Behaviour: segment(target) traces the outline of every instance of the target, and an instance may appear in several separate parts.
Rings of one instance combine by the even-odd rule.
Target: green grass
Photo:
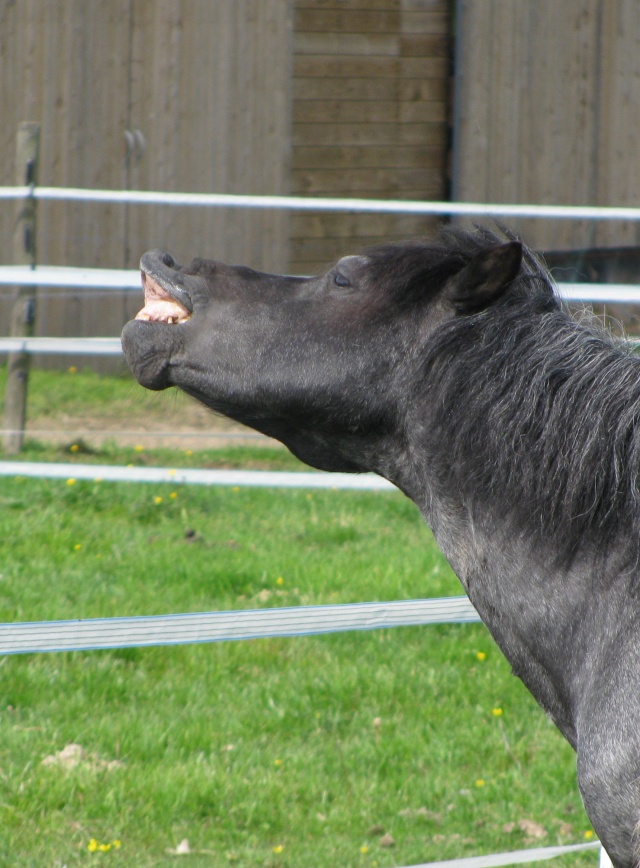
[[[110,865],[131,868],[172,865],[289,868],[385,868],[533,846],[581,842],[590,828],[576,789],[574,755],[519,683],[481,625],[455,625],[218,644],[6,657],[0,660],[0,866]],[[461,592],[414,506],[398,493],[221,489],[4,478],[0,482],[0,616],[2,621],[164,613],[443,596]],[[81,744],[85,758],[75,769],[42,763],[70,744]],[[557,867],[596,865],[595,853],[555,860]],[[181,858],[166,852],[187,837],[192,853]],[[545,837],[532,838],[523,820],[543,826]],[[89,852],[91,839],[115,849]],[[217,459],[242,463],[242,452]],[[395,847],[384,847],[383,833],[393,836]],[[135,453],[152,463],[158,454]],[[269,458],[248,454],[258,466]]]
[[[135,866],[174,864],[167,850],[186,837],[194,850],[209,851],[188,857],[191,865],[392,866],[515,848],[530,844],[580,841],[589,827],[576,793],[573,754],[513,677],[482,626],[416,628],[243,643],[4,658],[0,670],[0,850],[11,865],[104,864]],[[458,584],[439,554],[414,507],[399,494],[244,490],[5,479],[2,484],[0,531],[3,542],[0,613],[4,621],[154,613],[436,596],[459,593]],[[80,743],[91,758],[123,763],[110,771],[91,761],[65,773],[41,762],[70,743]],[[545,839],[528,842],[516,823],[532,819],[548,831]],[[121,840],[121,849],[91,855],[86,847],[92,838],[104,843]],[[384,849],[376,825],[392,835],[397,846]],[[185,539],[186,530],[196,530],[195,542]]]

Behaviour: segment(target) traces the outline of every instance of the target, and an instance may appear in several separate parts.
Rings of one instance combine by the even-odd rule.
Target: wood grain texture
[[[518,5],[505,0],[464,0],[459,30],[457,126],[454,159],[454,198],[470,201],[586,205],[637,205],[640,200],[640,140],[636,132],[640,126],[640,22],[636,0],[577,0],[571,3],[558,3],[553,0],[522,0]],[[533,245],[546,249],[635,244],[640,240],[638,225],[585,221],[525,221],[518,222],[518,228]]]
[[[293,76],[292,191],[299,194],[390,199],[440,199],[446,196],[449,107],[450,4],[443,0],[317,0],[295,0]],[[383,241],[422,234],[434,224],[432,219],[392,215],[302,214],[291,217],[291,270],[302,273],[315,272],[337,256]]]

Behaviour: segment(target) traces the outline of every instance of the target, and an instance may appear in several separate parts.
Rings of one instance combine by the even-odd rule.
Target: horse
[[[443,227],[435,237],[385,244],[342,258],[323,275],[308,278],[268,274],[200,258],[183,268],[163,251],[149,251],[140,260],[146,306],[123,329],[122,342],[129,368],[142,386],[157,391],[174,385],[212,409],[282,442],[303,462],[326,471],[374,472],[391,481],[417,504],[464,589],[513,669],[577,753],[578,785],[590,819],[615,868],[640,867],[640,700],[637,689],[640,666],[640,359],[594,319],[573,317],[561,302],[544,262],[509,230]]]

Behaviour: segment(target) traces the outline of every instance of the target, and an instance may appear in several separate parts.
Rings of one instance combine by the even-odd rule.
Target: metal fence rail
[[[0,199],[20,199],[80,201],[156,205],[294,210],[299,211],[329,211],[355,213],[388,213],[453,216],[477,216],[577,220],[640,221],[640,208],[632,207],[548,205],[433,201],[389,200],[350,198],[278,196],[119,190],[109,190],[32,186],[0,187]]]

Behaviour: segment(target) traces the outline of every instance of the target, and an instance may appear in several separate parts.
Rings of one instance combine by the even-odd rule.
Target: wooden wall
[[[290,141],[290,74],[292,6],[285,0],[0,0],[0,152],[0,184],[15,184],[15,137],[19,121],[36,121],[42,125],[40,184],[55,186],[275,194],[289,193]],[[152,247],[169,248],[181,262],[198,255],[250,263],[258,268],[286,270],[289,260],[289,218],[286,213],[149,206],[43,203],[39,205],[38,262],[95,267],[136,267],[141,253]],[[136,298],[99,294],[90,296],[41,290],[37,332],[52,335],[116,335],[141,302]],[[0,202],[0,262],[10,262],[14,205]],[[0,328],[5,334],[7,301],[0,305]],[[126,131],[137,134],[138,147],[127,147]]]
[[[0,0],[0,150],[0,184],[14,184],[15,133],[20,120],[42,123],[41,183],[46,185],[287,194],[394,199],[455,199],[485,201],[636,205],[640,202],[640,21],[636,0],[518,0],[228,0]],[[181,260],[204,254],[268,269],[311,273],[340,255],[383,240],[421,234],[433,224],[428,218],[367,214],[212,211],[168,207],[42,203],[37,253],[41,263],[134,268],[142,251],[155,246],[167,247]],[[139,302],[112,295],[86,296],[48,291],[40,308],[40,334],[116,334]],[[517,225],[537,247],[572,247],[638,244],[640,229],[636,225],[524,221]],[[4,202],[0,206],[0,261],[10,262],[14,206]],[[455,34],[455,111],[451,114],[452,38]],[[449,175],[448,152],[452,117],[455,131],[453,170]],[[126,131],[136,134],[145,147],[127,147]],[[0,331],[5,329],[7,302],[0,300]]]
[[[448,114],[450,65],[450,3],[446,0],[294,0],[292,173],[291,192],[305,196],[329,196],[390,199],[443,199],[447,193]],[[291,222],[291,271],[310,274],[344,253],[353,252],[378,241],[420,234],[433,223],[426,218],[365,214],[308,213],[294,216]]]
[[[0,149],[0,184],[14,184],[15,133],[20,120],[36,121],[42,125],[40,184],[56,186],[414,199],[446,197],[449,128],[450,0],[26,0],[0,0]],[[341,254],[379,241],[422,233],[433,221],[414,217],[197,209],[55,202],[39,204],[38,261],[49,264],[136,268],[141,252],[152,247],[168,248],[181,261],[200,255],[245,262],[257,268],[310,273]],[[41,291],[37,332],[52,335],[114,335],[135,311],[140,298],[112,293],[82,294],[64,289]],[[0,204],[0,262],[10,262],[14,206]],[[6,331],[8,300],[0,298],[0,331]]]
[[[467,201],[637,206],[640,202],[640,19],[637,0],[573,0],[569,2],[545,0],[459,0],[454,198]],[[528,220],[517,224],[527,239],[540,248],[552,248],[633,245],[640,243],[640,227],[632,224]]]

